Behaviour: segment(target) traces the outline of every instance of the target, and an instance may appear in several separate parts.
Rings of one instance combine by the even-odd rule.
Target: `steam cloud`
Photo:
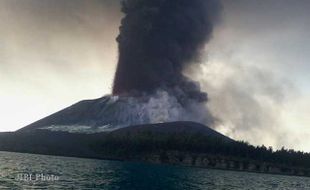
[[[119,43],[119,60],[114,82],[113,91],[113,95],[144,94],[152,94],[159,90],[168,92],[170,95],[175,96],[182,105],[188,104],[193,101],[198,102],[203,102],[207,101],[207,94],[201,91],[199,85],[182,74],[184,68],[191,64],[195,63],[199,57],[200,51],[205,44],[211,37],[213,26],[217,20],[221,6],[218,0],[132,0],[124,0],[122,3],[122,12],[125,13],[117,40]]]

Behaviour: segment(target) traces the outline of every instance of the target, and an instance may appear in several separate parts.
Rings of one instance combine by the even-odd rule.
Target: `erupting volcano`
[[[221,7],[219,1],[214,0],[125,0],[122,3],[122,10],[124,17],[121,22],[120,33],[117,39],[119,46],[119,59],[114,81],[112,94],[99,99],[82,101],[74,105],[26,127],[20,130],[39,129],[47,129],[59,131],[84,132],[89,133],[111,130],[132,125],[179,121],[194,121],[208,125],[212,124],[213,119],[206,106],[207,98],[207,93],[201,91],[198,83],[183,75],[184,69],[193,64],[198,64],[201,51],[212,36],[212,30],[218,19]]]

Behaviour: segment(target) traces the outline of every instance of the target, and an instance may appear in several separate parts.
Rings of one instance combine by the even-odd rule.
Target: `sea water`
[[[303,177],[262,174],[209,169],[172,166],[164,165],[148,164],[136,162],[126,162],[76,158],[53,156],[37,155],[20,153],[0,152],[0,189],[104,189],[108,190],[121,189],[129,190],[133,189],[150,190],[154,189],[163,190],[180,190],[184,189],[189,190],[205,189],[220,190],[233,190],[254,189],[263,190],[267,189],[274,190],[278,189],[285,190],[299,190],[310,189],[310,178]]]

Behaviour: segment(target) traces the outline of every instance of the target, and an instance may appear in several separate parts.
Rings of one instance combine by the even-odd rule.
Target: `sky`
[[[306,139],[310,134],[310,77],[308,72],[310,68],[310,38],[309,34],[310,26],[310,1],[306,0],[293,1],[289,0],[223,0],[222,18],[214,30],[213,38],[206,46],[201,64],[193,68],[189,68],[183,73],[200,82],[202,87],[209,95],[208,107],[217,119],[215,129],[235,139],[248,141],[252,144],[270,146],[277,148],[286,147],[310,152],[310,142]],[[44,0],[0,0],[0,131],[14,131],[83,99],[91,99],[100,97],[111,92],[112,83],[117,61],[117,45],[115,40],[122,16],[118,0],[68,0],[64,1]]]

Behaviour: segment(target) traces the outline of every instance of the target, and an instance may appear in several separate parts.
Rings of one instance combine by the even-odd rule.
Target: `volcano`
[[[211,39],[213,28],[217,21],[221,8],[221,3],[217,0],[152,0],[148,1],[142,0],[122,0],[121,5],[124,16],[121,22],[120,32],[117,38],[119,55],[113,86],[111,94],[92,100],[84,100],[25,127],[13,133],[0,133],[0,150],[70,156],[128,160],[127,156],[140,160],[146,158],[145,152],[159,154],[164,150],[196,151],[216,143],[226,143],[234,141],[208,127],[212,125],[214,120],[207,107],[208,95],[202,91],[198,82],[182,74],[185,69],[199,62],[199,57],[207,42]]]

